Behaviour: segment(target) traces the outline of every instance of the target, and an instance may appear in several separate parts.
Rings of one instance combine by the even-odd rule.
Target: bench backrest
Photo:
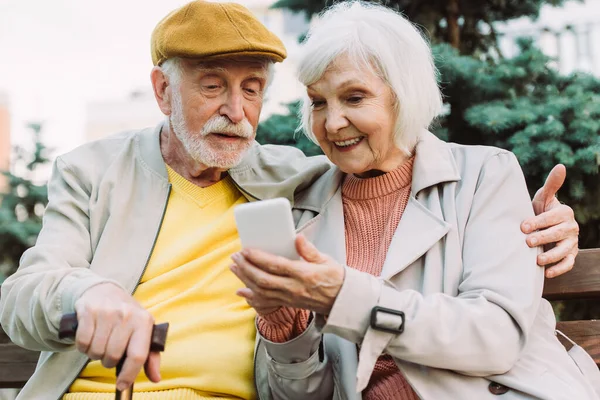
[[[545,280],[544,297],[550,300],[588,299],[593,300],[600,300],[600,249],[582,249],[576,259],[576,264],[574,269],[568,273],[559,277]],[[562,321],[557,323],[557,328],[582,347],[593,357],[597,365],[600,365],[600,320],[583,320],[581,321]],[[569,344],[559,336],[564,345],[569,348]]]
[[[0,388],[21,388],[33,373],[36,365],[39,353],[37,352],[26,350],[13,344],[1,328],[0,330]]]

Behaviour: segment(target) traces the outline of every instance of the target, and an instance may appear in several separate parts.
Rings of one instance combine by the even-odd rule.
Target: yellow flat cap
[[[287,56],[286,50],[280,39],[266,28],[248,9],[241,5],[233,3],[216,3],[198,0],[191,2],[172,12],[159,22],[152,33],[151,42],[151,50],[153,65],[159,65],[168,58],[176,57],[193,58],[206,58],[219,56],[238,55],[261,56],[281,63]]]

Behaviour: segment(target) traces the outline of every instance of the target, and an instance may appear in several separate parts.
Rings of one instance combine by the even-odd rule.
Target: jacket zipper
[[[164,207],[163,208],[159,225],[153,242],[148,256],[144,267],[141,273],[133,290],[130,294],[134,293],[142,278],[146,270],[157,241],[159,233],[163,224],[172,188],[172,185],[169,183]],[[87,366],[87,362],[86,362],[72,380],[62,393],[57,400],[62,399],[67,392],[70,387],[77,378],[85,368]]]

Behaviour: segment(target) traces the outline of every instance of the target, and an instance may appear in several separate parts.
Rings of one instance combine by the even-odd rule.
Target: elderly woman
[[[340,399],[492,399],[503,393],[503,399],[596,399],[592,376],[582,374],[590,357],[571,357],[554,335],[555,322],[551,306],[542,298],[543,270],[534,267],[538,251],[527,246],[518,224],[533,214],[522,172],[513,154],[498,148],[444,143],[426,130],[443,106],[429,46],[412,24],[398,14],[383,7],[356,2],[340,4],[330,9],[310,32],[299,67],[300,80],[308,87],[302,117],[304,132],[321,146],[328,158],[337,166],[297,199],[293,209],[300,224],[296,246],[303,260],[293,261],[248,248],[234,256],[233,272],[248,286],[238,292],[259,312],[257,323],[261,339],[256,362],[256,383],[262,398],[305,399],[329,398]]]

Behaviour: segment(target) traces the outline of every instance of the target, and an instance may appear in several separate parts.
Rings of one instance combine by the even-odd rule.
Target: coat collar
[[[416,197],[420,191],[438,184],[446,182],[460,181],[461,177],[449,144],[441,140],[428,131],[424,131],[420,134],[415,151],[415,159],[413,167],[413,177],[412,181],[411,194]]]

